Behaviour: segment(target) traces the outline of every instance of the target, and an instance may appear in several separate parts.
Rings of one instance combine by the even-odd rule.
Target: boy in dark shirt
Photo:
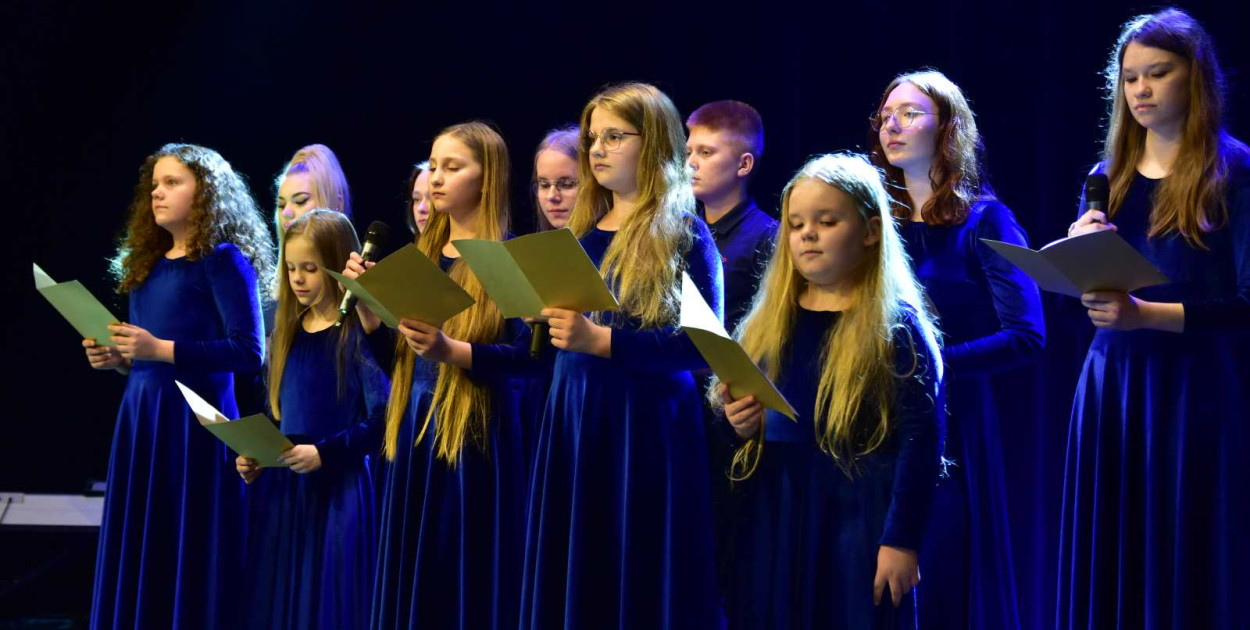
[[[689,163],[694,170],[693,188],[701,216],[708,224],[720,253],[724,270],[725,326],[731,333],[748,310],[758,289],[762,274],[772,251],[778,223],[761,210],[747,192],[747,184],[763,151],[764,145],[762,118],[752,106],[738,101],[727,100],[708,103],[695,110],[686,121],[689,132],[687,144]]]

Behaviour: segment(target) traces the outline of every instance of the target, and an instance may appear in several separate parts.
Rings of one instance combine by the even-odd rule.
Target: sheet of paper
[[[287,467],[277,459],[281,453],[294,445],[263,413],[232,421],[223,416],[215,407],[181,382],[175,381],[184,398],[202,426],[238,454],[257,460],[259,467]]]
[[[541,297],[502,242],[477,239],[462,239],[453,241],[462,258],[469,266],[504,318],[538,317],[545,305]]]
[[[190,408],[202,425],[206,425],[224,422],[228,421],[213,405],[205,400],[192,390],[179,381],[175,381],[176,386],[178,387],[187,403]]]
[[[379,262],[356,280],[349,279],[336,272],[326,270],[329,275],[349,290],[368,306],[390,327],[398,327],[400,318],[408,318],[439,326],[456,314],[468,308],[475,301],[464,290],[414,245],[407,245]]]
[[[294,445],[266,415],[259,414],[233,421],[204,425],[206,429],[240,455],[256,460],[259,467],[289,467],[279,460],[279,456]]]
[[[538,317],[543,307],[562,308],[584,312],[617,310],[619,305],[591,260],[570,230],[565,228],[536,233],[502,242],[468,239],[453,241],[464,260],[471,268],[504,317]]]
[[[1036,281],[1042,289],[1077,297],[1086,292],[1097,290],[1110,290],[1128,292],[1141,288],[1169,282],[1168,278],[1114,231],[1106,230],[1058,240],[1037,251],[989,239],[980,239]]]
[[[683,274],[683,283],[680,324],[718,378],[729,386],[730,394],[736,399],[753,394],[761,404],[793,419],[797,417],[795,410],[776,387],[750,358],[738,342],[730,338],[720,320],[704,299],[688,275]]]
[[[33,264],[34,279],[37,290],[73,327],[82,337],[94,339],[99,346],[115,346],[110,340],[111,334],[107,326],[120,321],[78,281],[57,283],[36,264]]]

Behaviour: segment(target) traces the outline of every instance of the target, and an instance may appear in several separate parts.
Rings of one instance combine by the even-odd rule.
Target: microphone
[[[1084,189],[1084,210],[1089,211],[1093,210],[1103,212],[1104,214],[1108,211],[1110,190],[1108,177],[1104,174],[1092,174],[1087,177]]]
[[[382,221],[373,221],[369,226],[362,249],[361,254],[363,261],[372,261],[386,244],[389,234],[389,226]],[[339,314],[334,326],[341,327],[344,321],[355,305],[358,298],[352,295],[351,291],[346,291],[339,308]]]
[[[529,350],[531,358],[536,359],[541,357],[546,341],[548,333],[548,328],[547,323],[536,321],[530,324],[531,335],[530,346]]]

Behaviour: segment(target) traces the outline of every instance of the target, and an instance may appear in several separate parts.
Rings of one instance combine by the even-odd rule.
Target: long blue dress
[[[690,370],[707,367],[689,339],[674,328],[640,329],[635,321],[604,315],[613,324],[610,360],[577,352],[558,351],[547,406],[539,429],[529,507],[522,602],[521,628],[706,628],[718,623],[714,547],[707,451],[700,395]],[[685,270],[718,315],[722,313],[722,273],[717,249],[705,224],[697,219],[692,222],[693,245],[683,258]],[[581,239],[582,247],[598,265],[616,232],[594,229]]]
[[[842,313],[799,309],[777,385],[799,414],[797,422],[769,409],[765,419],[765,443],[757,469],[739,488],[733,527],[737,564],[728,601],[732,629],[916,628],[915,601],[909,593],[897,609],[884,595],[881,605],[873,605],[873,584],[880,545],[918,550],[923,540],[941,466],[943,427],[942,380],[934,358],[938,350],[925,343],[912,315],[894,337],[896,373],[911,375],[898,381],[892,411],[893,432],[880,449],[862,459],[852,479],[816,443],[814,415],[826,336]],[[917,591],[926,588],[928,580],[921,565],[922,582]]]
[[[1152,195],[1159,182],[1137,174],[1119,212],[1112,218],[1119,234],[1169,277],[1170,283],[1133,292],[1141,300],[1184,304],[1184,332],[1098,330],[1089,349],[1073,403],[1066,462],[1060,552],[1057,628],[1246,628],[1245,594],[1250,591],[1250,545],[1246,544],[1250,526],[1250,310],[1250,162],[1243,157],[1233,164],[1227,195],[1229,224],[1203,236],[1207,249],[1194,248],[1176,234],[1147,238]]]
[[[250,263],[233,244],[223,244],[200,260],[162,258],[130,297],[130,322],[147,330],[156,337],[175,341],[175,363],[134,361],[120,407],[109,462],[105,505],[97,555],[91,622],[93,628],[222,628],[235,624],[245,541],[243,484],[234,469],[234,454],[198,423],[173,380],[178,379],[229,417],[236,413],[232,372],[258,369],[263,357],[263,337],[256,276]]]
[[[526,466],[523,424],[535,422],[524,415],[515,378],[533,369],[528,353],[529,329],[518,320],[507,320],[504,339],[498,344],[473,344],[473,378],[492,385],[493,405],[486,448],[467,444],[454,468],[437,457],[433,441],[434,419],[420,444],[414,445],[432,401],[439,365],[417,358],[407,409],[400,425],[396,458],[390,462],[383,499],[379,549],[370,628],[493,628],[502,630],[516,628],[525,521]],[[385,348],[395,338],[384,328],[380,328],[370,346]],[[439,265],[446,271],[456,261],[443,256]]]
[[[924,286],[946,336],[942,355],[946,366],[948,418],[945,456],[953,461],[935,499],[935,513],[920,557],[925,586],[919,593],[919,615],[922,628],[966,628],[1007,629],[1020,627],[1012,558],[1000,418],[1026,418],[1028,410],[998,407],[994,390],[1021,386],[1017,379],[1003,379],[999,373],[1036,358],[1045,344],[1045,327],[1038,288],[1030,278],[979,240],[985,237],[1027,247],[1027,237],[1010,210],[992,197],[974,202],[966,222],[951,226],[937,226],[908,221],[901,229],[916,276]]]
[[[368,622],[376,553],[375,500],[367,455],[380,452],[389,387],[386,378],[363,345],[362,335],[355,329],[342,353],[344,372],[341,385],[336,368],[340,329],[333,328],[311,333],[300,329],[292,341],[283,373],[280,392],[281,430],[296,444],[315,444],[323,466],[314,472],[299,475],[285,468],[266,468],[254,483],[250,520],[246,602],[248,628],[364,628]]]

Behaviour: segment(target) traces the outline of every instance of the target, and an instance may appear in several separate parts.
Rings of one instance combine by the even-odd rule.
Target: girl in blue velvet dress
[[[759,295],[737,333],[746,352],[766,371],[799,414],[796,421],[763,407],[752,395],[733,400],[726,384],[716,384],[714,391],[736,433],[743,439],[732,468],[740,484],[733,525],[736,565],[727,602],[731,628],[910,628],[916,626],[913,589],[920,579],[918,558],[941,465],[943,433],[942,364],[933,323],[907,261],[878,171],[859,155],[823,155],[808,162],[783,190],[781,231]]]
[[[322,270],[342,268],[350,252],[360,248],[355,232],[346,216],[329,210],[315,210],[292,220],[285,234],[278,269],[278,304],[268,368],[269,407],[283,432],[296,445],[280,458],[290,469],[274,468],[262,474],[257,461],[239,456],[236,460],[237,471],[253,488],[249,523],[249,563],[243,580],[246,628],[359,628],[367,625],[376,552],[375,501],[368,455],[380,452],[388,383],[364,344],[364,335],[351,317],[340,327],[335,327],[342,290]]]
[[[548,308],[551,343],[557,351],[552,383],[538,436],[529,508],[521,618],[521,628],[709,628],[718,621],[713,532],[702,406],[691,370],[707,367],[689,339],[676,327],[683,271],[689,275],[717,314],[722,312],[722,275],[719,255],[706,225],[697,217],[687,169],[681,120],[669,98],[653,86],[635,83],[609,87],[590,100],[580,117],[580,189],[568,224],[622,305],[618,312],[587,314]]]
[[[884,172],[892,207],[914,271],[934,309],[944,336],[943,358],[947,371],[948,418],[945,456],[954,462],[938,489],[930,532],[920,555],[927,586],[919,592],[921,627],[935,629],[1009,629],[1021,626],[1014,577],[1000,421],[1005,418],[1018,422],[1029,418],[1029,409],[1000,408],[995,392],[1026,387],[1017,373],[1003,379],[1001,373],[1036,359],[1045,344],[1044,322],[1038,288],[1030,278],[983,243],[983,237],[1027,247],[1027,238],[1011,210],[995,198],[984,181],[979,162],[980,138],[974,116],[960,88],[939,72],[927,71],[897,76],[885,90],[873,120],[872,159]]]
[[[1087,211],[1070,227],[1070,235],[1113,229],[1166,275],[1170,282],[1132,292],[1096,291],[1081,296],[1095,330],[1073,403],[1067,453],[1061,529],[1057,628],[1245,628],[1244,594],[1250,590],[1250,500],[1250,219],[1250,151],[1224,132],[1222,77],[1209,36],[1197,22],[1181,11],[1167,10],[1131,20],[1123,30],[1107,70],[1110,117],[1102,162],[1095,169],[1110,178],[1110,201],[1107,212]]]
[[[264,219],[240,176],[214,150],[192,145],[170,143],[148,158],[141,170],[126,233],[114,264],[120,291],[130,295],[128,322],[111,326],[113,347],[96,346],[94,339],[83,340],[88,359],[96,369],[130,369],[109,457],[108,482],[97,556],[91,627],[217,628],[235,625],[244,549],[243,485],[234,473],[234,455],[198,423],[173,381],[179,380],[230,417],[236,413],[233,372],[259,369],[264,354],[259,287],[268,286],[274,259]]]
[[[527,486],[523,423],[532,423],[518,401],[516,380],[538,368],[528,353],[529,328],[519,320],[504,320],[451,242],[461,238],[503,240],[508,228],[508,152],[501,136],[488,125],[474,122],[450,126],[437,136],[431,150],[429,184],[433,208],[417,245],[475,299],[474,304],[439,327],[413,320],[401,320],[397,344],[373,314],[361,308],[362,321],[383,364],[394,361],[384,443],[388,464],[370,628],[516,628]],[[354,254],[347,268],[348,275],[363,273],[365,268]]]

